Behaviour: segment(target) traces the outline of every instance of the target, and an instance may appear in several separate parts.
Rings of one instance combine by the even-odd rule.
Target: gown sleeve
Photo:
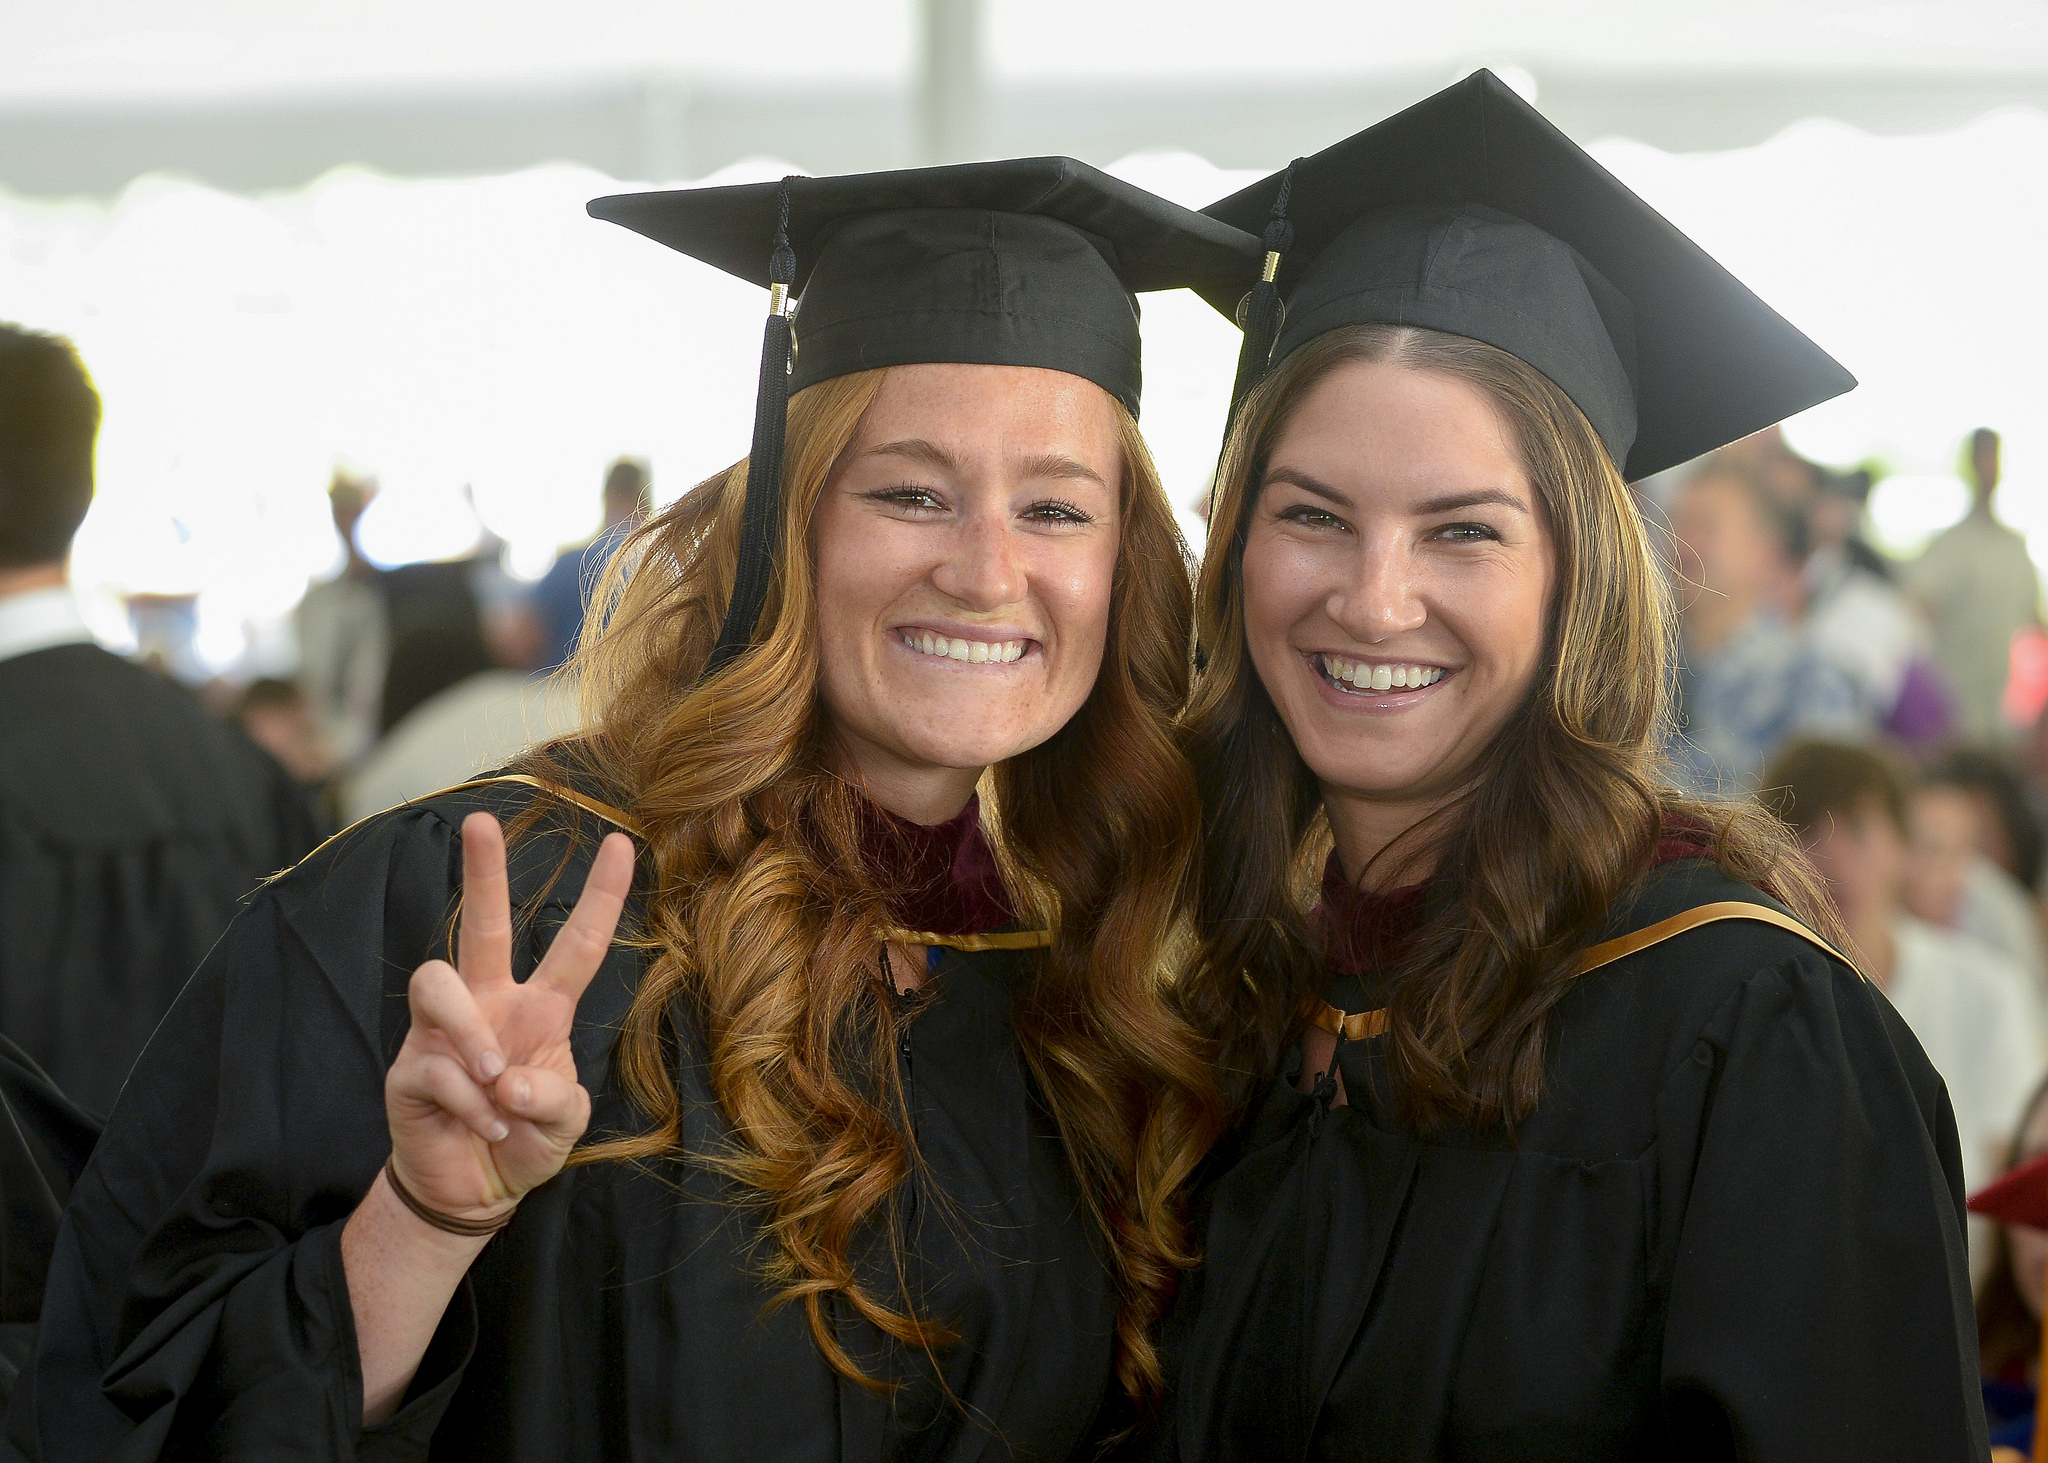
[[[1960,1153],[1947,1093],[1910,1033],[1883,997],[1852,972],[1802,948],[1738,984],[1660,1094],[1662,1244],[1669,1296],[1660,1374],[1669,1433],[1679,1456],[1776,1463],[1981,1460],[1987,1455],[1964,1234]]]
[[[348,833],[260,892],[208,957],[150,1041],[72,1198],[56,1240],[36,1347],[7,1416],[8,1440],[31,1460],[198,1458],[421,1458],[474,1342],[474,1306],[466,1285],[452,1304],[407,1401],[391,1421],[363,1430],[358,1355],[339,1247],[340,1230],[389,1152],[381,1083],[407,1027],[405,985],[416,963],[441,950],[460,866],[456,828],[431,810],[405,809]]]

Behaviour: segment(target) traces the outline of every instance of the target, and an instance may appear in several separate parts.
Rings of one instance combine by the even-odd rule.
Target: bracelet
[[[516,1206],[494,1219],[482,1221],[469,1220],[446,1214],[430,1207],[405,1187],[395,1170],[395,1153],[384,1166],[384,1173],[390,1190],[412,1214],[433,1228],[452,1235],[468,1238],[486,1238],[505,1228],[517,1214]]]

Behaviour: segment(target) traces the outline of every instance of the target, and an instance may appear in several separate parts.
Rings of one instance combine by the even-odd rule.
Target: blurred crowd
[[[651,510],[646,466],[622,458],[602,481],[603,530],[529,586],[507,575],[494,541],[459,560],[380,569],[362,554],[355,531],[378,488],[371,478],[338,472],[327,493],[347,561],[296,609],[297,674],[187,694],[164,676],[96,648],[65,583],[68,548],[89,503],[98,396],[67,342],[0,324],[0,1029],[89,1107],[110,1104],[135,1050],[254,881],[302,856],[323,833],[501,764],[528,743],[575,729],[580,709],[555,671],[575,647],[590,590],[627,532]],[[1760,797],[1797,830],[1832,892],[1861,968],[1894,1002],[1947,1082],[1971,1187],[2048,1148],[2048,904],[2048,729],[2039,582],[2024,539],[1998,518],[1999,437],[1980,429],[1964,447],[1974,498],[1968,514],[1908,563],[1880,554],[1865,535],[1871,475],[1803,461],[1773,429],[1642,486],[1643,511],[1666,542],[1680,633],[1671,775],[1698,793]],[[2038,1349],[2048,1235],[1982,1228],[1971,1234],[1989,1388],[2025,1392]]]
[[[1896,1006],[1946,1080],[1971,1190],[2048,1148],[2048,954],[2042,884],[2048,803],[2048,724],[2042,716],[2040,582],[2022,536],[1999,519],[2000,439],[1982,428],[1964,446],[1971,509],[1908,563],[1888,559],[1864,537],[1870,474],[1833,471],[1801,459],[1774,429],[1644,487],[1646,511],[1667,525],[1681,630],[1672,775],[1701,793],[1757,794],[1798,832],[1830,891],[1854,947],[1849,953]],[[1973,1219],[1970,1241],[1992,1422],[2030,1414],[2048,1258],[2048,1235]]]
[[[380,569],[363,556],[355,530],[378,489],[373,479],[338,471],[328,489],[330,509],[347,558],[337,575],[311,586],[294,616],[299,666],[295,679],[260,678],[223,701],[244,730],[319,795],[330,818],[342,826],[502,763],[525,745],[575,729],[579,709],[564,683],[550,678],[574,649],[588,596],[620,541],[652,508],[647,466],[629,457],[613,463],[603,483],[603,529],[594,540],[564,550],[537,583],[522,585],[503,569],[503,545],[489,537],[463,559]]]

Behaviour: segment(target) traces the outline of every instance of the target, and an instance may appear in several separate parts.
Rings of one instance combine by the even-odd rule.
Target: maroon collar
[[[1362,978],[1388,969],[1404,952],[1404,945],[1422,922],[1428,885],[1423,882],[1381,892],[1360,890],[1347,879],[1334,849],[1326,862],[1318,902],[1310,915],[1311,928],[1322,942],[1326,969],[1333,975]],[[1651,861],[1655,866],[1682,859],[1710,856],[1711,832],[1686,820],[1666,824]]]
[[[892,917],[908,930],[945,935],[983,934],[1014,922],[1015,916],[980,820],[977,796],[955,817],[938,825],[922,825],[899,817],[863,798],[861,805],[863,848],[870,874],[887,894]]]

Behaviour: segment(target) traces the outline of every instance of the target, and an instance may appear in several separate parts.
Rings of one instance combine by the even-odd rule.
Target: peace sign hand
[[[577,1004],[603,961],[631,884],[635,854],[628,838],[615,832],[604,838],[570,917],[529,979],[518,983],[512,975],[513,936],[504,839],[496,818],[475,812],[462,823],[464,894],[456,965],[430,960],[416,970],[407,987],[412,1025],[384,1084],[394,1170],[405,1188],[430,1208],[456,1218],[486,1222],[506,1214],[525,1193],[558,1173],[588,1125],[591,1099],[578,1080],[569,1041]]]

